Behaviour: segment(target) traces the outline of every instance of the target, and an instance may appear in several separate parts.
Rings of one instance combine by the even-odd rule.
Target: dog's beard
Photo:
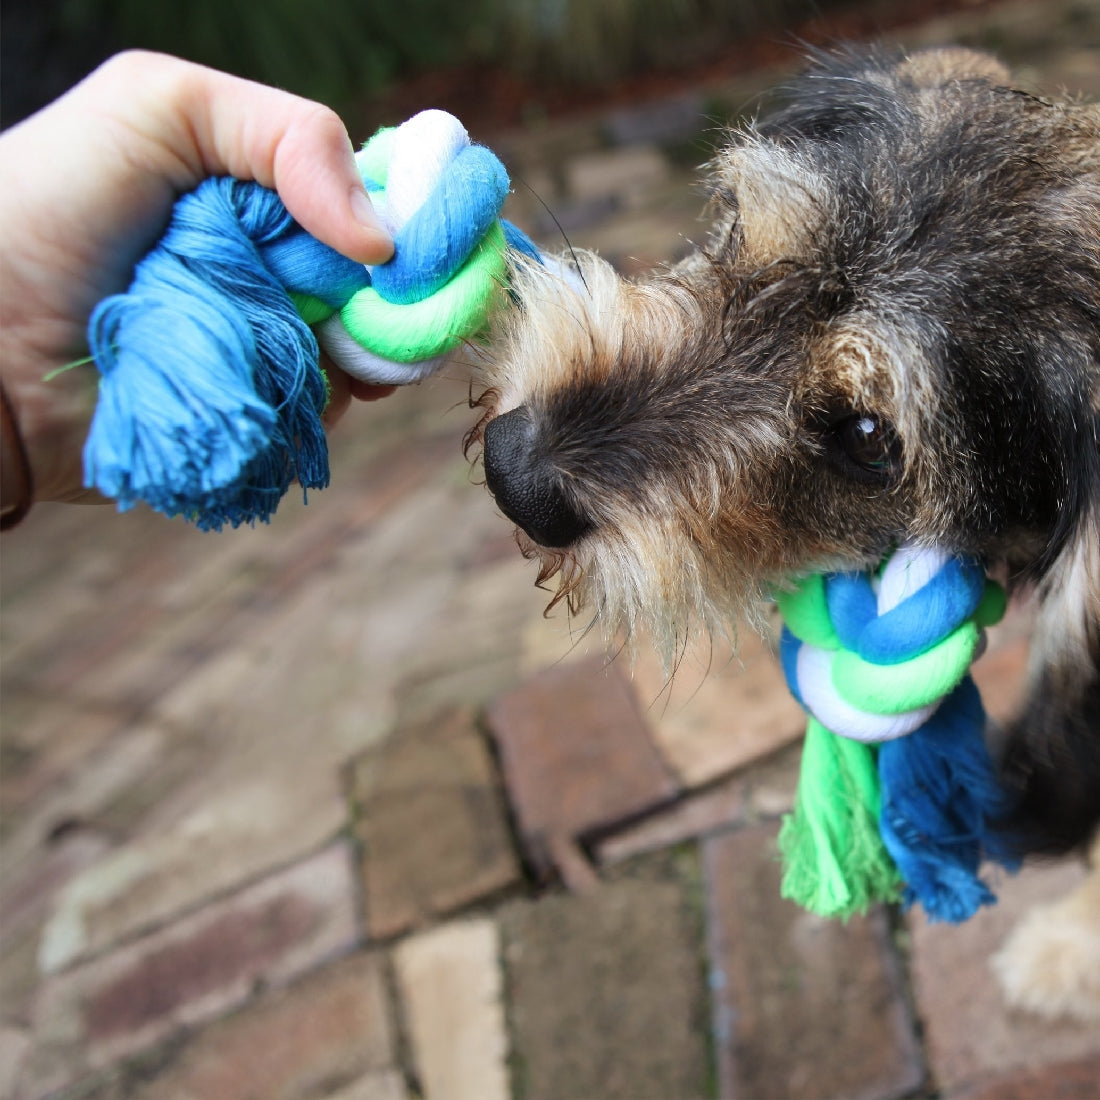
[[[565,606],[581,627],[618,644],[645,637],[669,664],[699,635],[728,637],[740,621],[759,626],[768,582],[790,567],[778,547],[774,516],[758,502],[772,493],[759,482],[775,475],[768,457],[782,454],[787,443],[784,416],[762,412],[742,422],[710,411],[713,430],[705,448],[697,446],[693,416],[681,417],[689,429],[677,440],[648,429],[660,443],[645,451],[646,424],[618,426],[605,451],[615,452],[624,441],[638,449],[632,458],[602,468],[598,448],[573,457],[559,410],[545,418],[555,421],[556,456],[568,484],[593,520],[592,529],[566,550],[548,549],[519,531],[520,550],[539,562],[538,584],[551,592],[550,607]],[[490,419],[527,404],[537,422],[556,392],[568,391],[570,378],[583,388],[610,381],[635,394],[680,378],[675,358],[721,327],[705,311],[721,307],[675,273],[639,285],[621,280],[607,264],[582,252],[578,269],[566,277],[520,262],[512,288],[521,306],[507,316],[480,359],[478,375],[485,389],[478,402],[486,411],[467,442],[477,443]],[[702,362],[721,356],[721,336],[714,347],[695,348],[692,355]],[[640,400],[644,419],[662,399]],[[613,421],[620,411],[612,406],[606,416]]]

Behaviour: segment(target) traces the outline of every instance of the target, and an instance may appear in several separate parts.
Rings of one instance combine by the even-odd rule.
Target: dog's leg
[[[1034,662],[1031,698],[1010,736],[1005,762],[1006,778],[1023,798],[1010,829],[1027,849],[1065,850],[1084,839],[1082,833],[1100,817],[1100,531],[1086,518],[1047,580],[1042,610],[1032,648]],[[1018,925],[992,963],[1009,1005],[1047,1017],[1100,1021],[1100,829],[1093,832],[1089,877],[1062,900],[1033,909]]]
[[[1069,895],[1057,902],[1035,908],[1021,921],[991,962],[1009,1005],[1050,1018],[1069,1018],[1087,1021],[1100,1021],[1100,833],[1096,834],[1090,855],[1091,868],[1088,877]]]

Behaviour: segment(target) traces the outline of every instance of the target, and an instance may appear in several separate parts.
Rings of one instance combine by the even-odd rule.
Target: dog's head
[[[667,275],[639,283],[621,280],[595,256],[581,254],[574,279],[558,279],[532,267],[519,274],[518,299],[486,378],[493,392],[484,433],[486,474],[497,501],[567,584],[591,598],[611,629],[630,625],[641,615],[677,629],[690,611],[726,615],[756,583],[800,570],[873,561],[902,539],[928,540],[1008,563],[1014,575],[1041,575],[1081,533],[1097,496],[1100,315],[1100,116],[1094,108],[1044,101],[1012,89],[996,64],[981,55],[947,50],[900,60],[848,56],[823,60],[791,90],[791,105],[769,121],[732,135],[711,167],[713,220],[707,244]]]
[[[1100,109],[1016,91],[997,62],[967,51],[951,50],[899,57],[848,53],[821,58],[789,90],[788,105],[768,120],[731,134],[711,166],[711,224],[705,244],[667,274],[636,282],[620,279],[599,259],[582,253],[566,279],[530,265],[516,274],[519,306],[505,322],[487,370],[487,411],[479,430],[490,491],[574,604],[588,603],[610,633],[644,625],[673,652],[692,622],[721,623],[740,613],[761,584],[798,572],[870,564],[904,539],[931,542],[1005,566],[1010,578],[1039,581],[1058,625],[1047,644],[1071,654],[1078,682],[1096,684],[1100,623]]]

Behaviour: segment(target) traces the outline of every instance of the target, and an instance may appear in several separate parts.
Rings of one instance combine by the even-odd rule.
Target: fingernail
[[[393,255],[393,244],[391,236],[375,210],[367,194],[359,189],[353,188],[350,194],[350,207],[354,218],[361,226],[371,231],[377,242],[377,247],[371,250],[372,255],[363,258],[369,263],[383,263]]]
[[[368,228],[380,230],[386,232],[370,200],[365,191],[353,187],[350,194],[350,204],[353,215],[360,224]]]

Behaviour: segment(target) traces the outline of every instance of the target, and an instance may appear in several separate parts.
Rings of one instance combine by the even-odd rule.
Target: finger
[[[393,241],[372,206],[355,163],[351,143],[340,119],[326,108],[310,104],[296,116],[279,139],[272,154],[275,187],[294,218],[311,233],[343,254],[363,263],[375,264],[385,262],[393,255]]]
[[[341,118],[329,108],[296,95],[163,55],[138,52],[121,56],[116,63],[133,68],[132,86],[166,89],[160,100],[164,109],[162,132],[168,151],[192,167],[196,182],[204,176],[228,174],[240,179],[251,179],[277,191],[292,215],[307,231],[348,257],[364,263],[382,263],[392,255],[393,242],[372,207],[355,164],[351,143]],[[147,110],[149,99],[144,98],[133,110]]]
[[[322,416],[322,423],[326,430],[331,430],[347,411],[351,401],[350,377],[337,368],[322,354],[322,363],[327,381],[328,400]]]
[[[199,102],[194,122],[196,139],[203,144],[204,162],[210,172],[226,171],[241,178],[252,178],[277,190],[292,215],[307,231],[345,255],[364,263],[382,263],[392,255],[393,243],[370,203],[354,160],[351,143],[341,119],[329,108],[274,89],[214,72]]]
[[[350,396],[359,401],[375,401],[395,393],[398,387],[394,385],[385,385],[368,383],[354,378],[349,377],[350,389]]]

